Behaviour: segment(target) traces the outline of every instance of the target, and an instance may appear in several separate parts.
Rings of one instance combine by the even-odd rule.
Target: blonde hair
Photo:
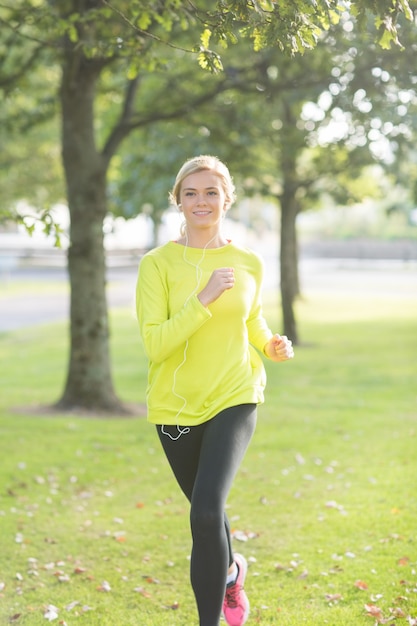
[[[205,155],[201,155],[187,160],[180,169],[176,177],[174,185],[169,195],[171,203],[179,208],[180,202],[181,187],[185,178],[191,174],[201,171],[208,170],[216,174],[220,179],[225,195],[225,208],[228,210],[235,200],[235,187],[231,176],[229,170],[226,165],[215,156]]]

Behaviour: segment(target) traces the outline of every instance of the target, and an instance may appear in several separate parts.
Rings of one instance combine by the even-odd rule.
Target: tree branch
[[[44,46],[41,45],[33,51],[31,57],[24,62],[15,73],[8,75],[2,76],[0,73],[0,88],[6,88],[12,85],[25,75],[28,70],[35,64],[40,54],[44,50]]]
[[[102,156],[107,166],[112,156],[115,154],[118,147],[123,140],[130,132],[130,123],[132,118],[135,99],[139,85],[140,77],[136,76],[133,80],[128,81],[126,87],[123,107],[118,121],[112,130],[106,142],[102,151]]]
[[[58,47],[56,43],[49,42],[29,35],[24,33],[19,30],[21,25],[21,24],[15,25],[17,26],[13,26],[6,20],[0,18],[0,24],[7,28],[20,37],[27,40],[40,44],[41,47],[49,47],[54,48]],[[7,8],[11,10],[10,7],[3,7],[3,5],[0,5],[0,8]]]
[[[230,83],[225,79],[215,85],[213,89],[199,96],[192,100],[188,100],[170,111],[155,111],[148,116],[136,119],[135,120],[132,112],[134,100],[139,83],[138,78],[129,83],[127,87],[124,106],[119,121],[113,129],[103,149],[102,155],[106,164],[108,163],[122,141],[133,131],[158,122],[167,121],[180,118],[192,110],[210,101],[220,93],[231,87]]]
[[[170,111],[156,111],[147,117],[135,120],[130,125],[130,130],[149,125],[156,122],[176,119],[183,116],[192,110],[208,102],[227,89],[231,87],[230,83],[225,79],[214,86],[214,88],[209,91],[204,93],[192,100],[188,99],[186,103],[180,105],[176,108]]]
[[[145,37],[153,40],[168,47],[185,52],[196,54],[196,51],[179,46],[169,41],[163,39],[154,34],[142,29],[137,26],[120,10],[116,8],[110,3],[106,0],[102,0],[103,4],[112,10],[116,14],[137,33]]]

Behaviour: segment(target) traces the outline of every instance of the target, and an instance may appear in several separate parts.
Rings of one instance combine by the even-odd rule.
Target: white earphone
[[[173,441],[178,440],[182,435],[190,432],[190,428],[186,427],[182,428],[178,422],[179,417],[187,404],[187,399],[175,390],[177,373],[185,363],[187,358],[188,342],[187,338],[184,348],[183,359],[174,371],[173,382],[171,390],[174,395],[183,402],[175,417],[178,432],[178,436],[174,437],[169,433],[164,430],[164,425],[161,429],[161,432],[169,437]],[[186,299],[183,306],[186,306],[191,297],[195,295],[200,286],[202,275],[202,271],[200,266],[204,259],[207,248],[217,235],[210,239],[205,246],[201,257],[197,264],[193,263],[186,258],[186,251],[188,244],[188,238],[187,231],[185,231],[185,236],[186,240],[183,255],[183,260],[196,269],[196,286]]]

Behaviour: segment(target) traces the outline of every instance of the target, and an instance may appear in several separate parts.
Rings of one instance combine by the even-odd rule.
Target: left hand
[[[292,342],[285,336],[280,336],[279,334],[275,334],[266,344],[264,350],[267,357],[276,362],[280,362],[285,361],[294,357],[294,351],[292,346]]]

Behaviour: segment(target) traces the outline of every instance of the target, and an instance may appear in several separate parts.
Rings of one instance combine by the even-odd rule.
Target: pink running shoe
[[[245,559],[242,555],[235,553],[235,561],[239,570],[236,582],[232,584],[227,585],[223,605],[223,616],[228,626],[243,626],[247,621],[249,614],[249,602],[246,594],[243,588],[245,579],[247,572],[247,563]]]

